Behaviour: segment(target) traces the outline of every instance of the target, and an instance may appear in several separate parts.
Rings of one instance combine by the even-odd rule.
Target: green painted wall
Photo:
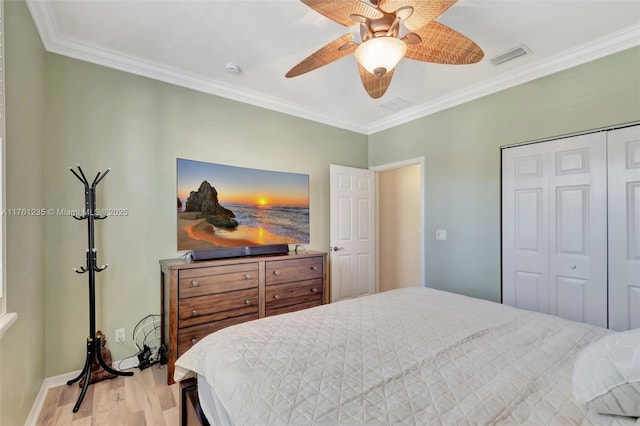
[[[130,215],[96,222],[96,243],[100,263],[110,263],[108,269],[97,275],[98,325],[106,334],[114,359],[120,359],[138,352],[130,337],[135,324],[147,314],[159,313],[160,300],[158,259],[176,257],[176,157],[242,166],[310,174],[311,249],[322,250],[329,246],[329,163],[367,167],[367,140],[366,136],[152,80],[49,53],[47,57],[46,144],[45,187],[47,208],[82,209],[84,198],[82,185],[67,169],[79,162],[90,175],[111,166],[112,170],[98,188],[98,208],[128,208]],[[86,246],[86,225],[69,217],[47,216],[46,221],[47,324],[46,341],[47,348],[46,375],[51,376],[82,368],[84,340],[88,334],[86,276],[74,274],[72,268],[83,263]],[[115,343],[114,329],[126,327],[128,344]]]
[[[22,217],[8,216],[7,221],[7,307],[9,312],[17,312],[19,317],[0,342],[0,424],[4,426],[23,425],[45,376],[45,288],[44,219],[36,217]],[[45,52],[24,1],[4,1],[5,17],[6,113],[6,208],[38,208],[44,205],[44,144]]]
[[[425,160],[425,265],[427,286],[500,301],[500,146],[520,142],[640,120],[640,47],[632,49],[540,79],[380,132],[369,137],[369,167],[424,156]],[[448,241],[435,241],[435,229],[447,229]]]
[[[78,162],[91,174],[111,166],[112,171],[99,187],[98,207],[129,209],[129,215],[96,222],[99,261],[111,266],[97,277],[98,325],[106,334],[115,360],[136,353],[130,334],[138,319],[159,311],[159,259],[177,256],[175,230],[175,159],[179,157],[243,166],[307,173],[311,176],[311,249],[325,250],[329,243],[329,163],[365,168],[425,155],[426,214],[426,271],[427,285],[499,301],[500,256],[499,221],[500,150],[501,145],[640,119],[640,47],[428,116],[369,137],[44,52],[23,1],[6,2],[7,136],[7,207],[82,208],[84,199],[80,184],[67,169]],[[45,218],[9,218],[7,238],[8,247],[9,309],[19,313],[18,321],[0,342],[0,424],[23,424],[43,379],[82,368],[88,317],[86,278],[71,270],[84,262],[86,226],[70,217],[50,215]],[[115,328],[126,327],[128,343],[116,345],[112,336]],[[436,228],[447,228],[449,240],[437,243],[432,237]]]
[[[23,1],[5,2],[6,29],[7,133],[7,208],[79,209],[83,207],[83,188],[67,168],[79,163],[91,174],[111,166],[112,171],[99,188],[98,207],[129,209],[129,215],[95,223],[99,261],[111,266],[97,277],[97,323],[106,333],[115,360],[137,353],[130,334],[138,321],[147,314],[159,312],[159,258],[177,257],[175,219],[175,162],[178,157],[267,169],[310,174],[311,218],[311,249],[323,250],[329,243],[328,169],[331,163],[360,167],[367,167],[367,136],[343,130],[44,52],[28,11]],[[83,263],[86,246],[86,224],[65,216],[50,215],[45,218],[7,218],[8,310],[18,313],[18,320],[0,342],[0,425],[23,425],[44,378],[80,369],[83,364],[88,321],[86,276],[74,274],[72,268]],[[113,330],[126,327],[128,343],[115,344]]]

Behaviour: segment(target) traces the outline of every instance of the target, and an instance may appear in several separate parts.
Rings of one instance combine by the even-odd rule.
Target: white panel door
[[[542,143],[504,149],[502,153],[502,200],[503,272],[503,303],[523,309],[549,313],[548,250],[548,204],[547,200],[548,174],[548,144]]]
[[[607,328],[607,184],[606,133],[598,132],[549,142],[549,193],[549,313],[579,322],[584,322]]]
[[[340,300],[375,293],[375,200],[374,171],[335,165],[330,165],[330,213],[331,221],[330,228],[331,302]]]
[[[609,169],[608,192],[609,220],[609,327],[615,330],[624,330],[640,327],[640,126],[608,131],[608,153]]]
[[[503,287],[503,303],[519,308],[557,315],[569,319],[607,327],[607,275],[606,136],[603,132],[570,138],[504,149],[502,153]]]

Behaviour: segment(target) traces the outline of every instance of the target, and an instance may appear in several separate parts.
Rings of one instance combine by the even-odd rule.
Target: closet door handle
[[[569,269],[575,270],[576,269],[576,265],[569,265]]]

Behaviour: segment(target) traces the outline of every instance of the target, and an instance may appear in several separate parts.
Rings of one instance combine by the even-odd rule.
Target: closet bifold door
[[[616,330],[625,330],[640,327],[640,125],[611,131],[607,133],[608,143],[608,158],[609,168],[608,191],[609,236],[609,328]]]
[[[563,139],[504,149],[502,153],[503,172],[502,176],[503,266],[503,303],[516,307],[556,315],[572,320],[607,327],[607,271],[606,134],[601,132]]]
[[[550,217],[549,235],[550,313],[574,321],[583,322],[607,328],[607,178],[606,133],[598,132],[549,142],[550,171],[549,175]]]
[[[549,302],[548,221],[549,213],[548,192],[548,143],[540,143],[502,149],[502,188],[503,290],[503,303],[522,309],[549,313]]]

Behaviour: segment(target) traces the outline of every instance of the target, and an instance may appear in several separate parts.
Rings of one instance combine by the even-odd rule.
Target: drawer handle
[[[199,315],[197,314],[199,314],[197,310],[192,310],[192,316],[195,317]]]
[[[251,279],[251,275],[250,274],[246,274],[244,275],[245,279],[249,280],[247,279]]]
[[[197,287],[198,286],[198,282],[194,280],[194,281],[191,282],[191,286],[193,287]]]
[[[318,266],[311,266],[311,268],[309,269],[314,270],[318,270],[319,269]]]
[[[246,301],[245,299],[245,305],[249,305],[251,304],[251,300],[247,299]]]
[[[278,272],[277,270],[273,272],[274,275],[279,276],[281,274],[279,270]]]
[[[192,338],[191,341],[191,342],[193,346],[196,342],[197,344],[197,340],[196,338]]]
[[[276,294],[274,295],[274,299],[278,300],[279,298],[280,300],[280,296]]]
[[[317,293],[318,291],[318,289],[316,288],[311,288],[311,292],[313,293]]]

